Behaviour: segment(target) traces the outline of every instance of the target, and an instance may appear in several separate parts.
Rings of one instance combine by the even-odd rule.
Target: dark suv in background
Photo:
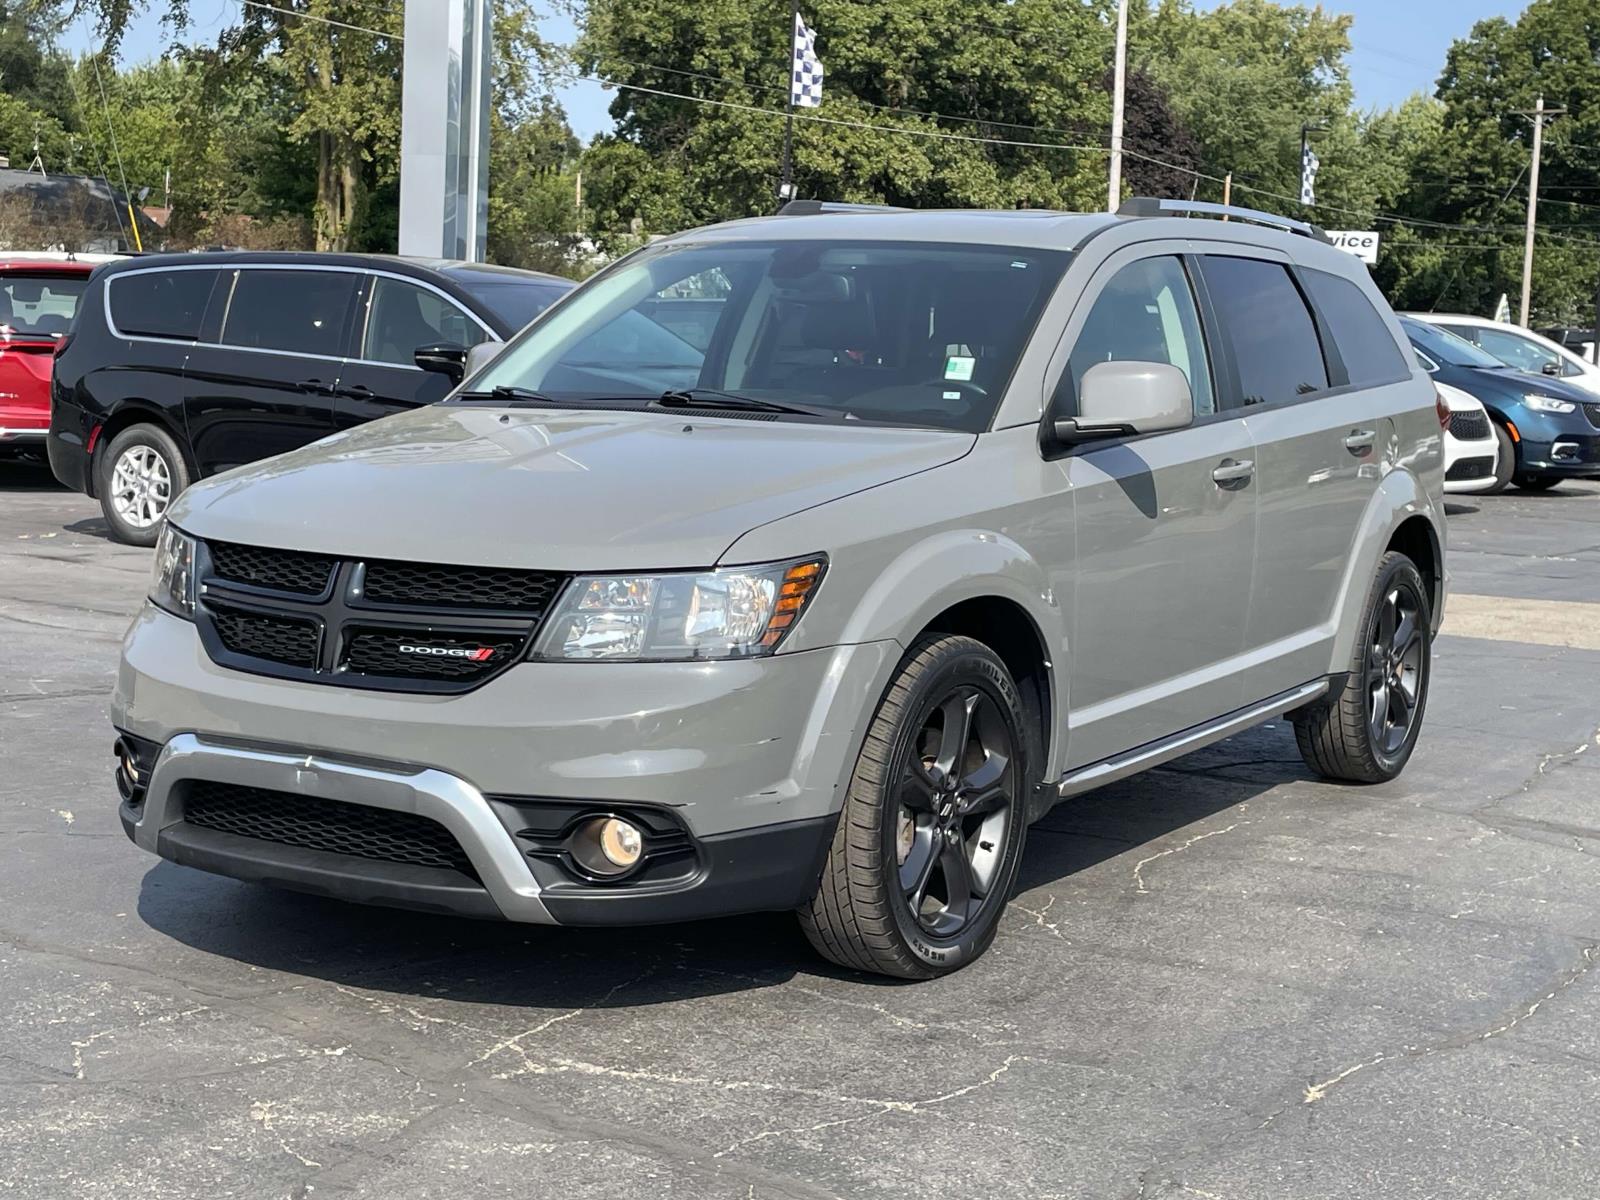
[[[96,271],[70,332],[56,350],[48,448],[52,469],[61,483],[99,499],[114,538],[149,546],[171,501],[193,480],[290,450],[359,423],[439,400],[459,381],[468,348],[485,341],[506,339],[574,285],[557,276],[473,263],[378,256],[277,253],[229,253],[138,258]]]

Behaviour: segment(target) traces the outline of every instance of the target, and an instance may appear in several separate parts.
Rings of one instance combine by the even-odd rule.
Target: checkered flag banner
[[[1315,181],[1321,162],[1308,142],[1304,147],[1302,162],[1301,203],[1305,205],[1315,205]]]
[[[797,11],[795,18],[792,53],[791,104],[797,107],[820,107],[822,96],[824,69],[815,51],[815,32],[808,28]]]

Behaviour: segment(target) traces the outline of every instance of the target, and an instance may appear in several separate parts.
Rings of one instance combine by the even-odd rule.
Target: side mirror
[[[418,347],[413,354],[415,365],[423,370],[447,375],[455,384],[462,380],[468,356],[467,348],[456,344],[443,343]]]
[[[1561,374],[1561,367],[1559,363],[1555,362],[1546,362],[1541,367],[1541,373],[1546,376],[1551,377],[1559,377]]]
[[[1103,438],[1129,436],[1175,430],[1189,426],[1193,420],[1193,400],[1188,381],[1181,369],[1171,364],[1129,361],[1114,361],[1095,364],[1085,372],[1079,388],[1078,417],[1057,419],[1053,422],[1056,439],[1067,444]]]
[[[499,341],[485,341],[475,345],[467,352],[465,364],[465,377],[470,378],[478,374],[504,350],[506,343]]]

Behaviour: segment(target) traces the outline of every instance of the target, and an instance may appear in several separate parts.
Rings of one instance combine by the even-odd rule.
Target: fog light
[[[624,876],[639,865],[644,857],[643,831],[629,821],[613,816],[591,818],[577,828],[568,839],[566,848],[572,860],[585,873],[592,877],[605,878]]]
[[[141,786],[142,782],[137,758],[124,743],[120,745],[120,760],[122,769],[131,785],[135,788]]]
[[[642,855],[643,846],[641,832],[630,823],[616,818],[608,818],[603,822],[600,832],[600,847],[607,860],[620,869],[628,869],[634,866]]]

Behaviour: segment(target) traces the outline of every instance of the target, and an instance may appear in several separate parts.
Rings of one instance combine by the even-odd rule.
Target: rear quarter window
[[[1202,267],[1213,304],[1233,347],[1244,405],[1283,403],[1325,390],[1330,384],[1313,318],[1286,267],[1276,262],[1227,256],[1207,256]]]
[[[1379,313],[1361,289],[1352,281],[1321,271],[1305,268],[1302,278],[1313,303],[1317,308],[1337,347],[1351,386],[1376,386],[1405,381],[1411,375],[1402,352]]]
[[[111,317],[116,332],[123,335],[194,341],[198,339],[206,309],[219,272],[212,270],[174,270],[170,271],[148,271],[112,276],[107,283]]]

